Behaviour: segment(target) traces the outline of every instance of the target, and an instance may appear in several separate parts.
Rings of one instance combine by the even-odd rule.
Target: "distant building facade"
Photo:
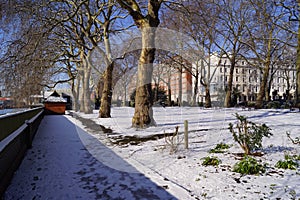
[[[167,97],[171,96],[171,101],[175,104],[182,104],[186,102],[190,102],[192,97],[192,76],[189,70],[183,67],[181,68],[172,67],[164,65],[154,65],[151,86],[152,84],[152,88],[158,87],[162,90],[164,90]],[[121,78],[115,86],[113,94],[113,101],[121,100],[123,101],[130,101],[130,97],[136,88],[137,80],[137,73],[132,73],[134,74],[130,74],[130,78],[126,77],[126,73],[123,78]]]
[[[259,92],[263,73],[260,69],[250,65],[251,61],[240,59],[236,64],[233,75],[233,87],[239,94],[239,101],[255,101]],[[296,72],[295,65],[275,65],[271,67],[270,74],[268,80],[268,85],[270,88],[269,94],[271,100],[288,99],[287,93],[288,95],[289,93],[291,100],[294,96],[296,85]],[[211,75],[210,89],[212,101],[216,101],[220,100],[220,95],[224,95],[228,82],[230,71],[230,60],[226,57],[221,58],[217,56],[213,55],[210,59],[211,59],[211,65],[210,69]],[[198,99],[200,102],[204,100],[205,94],[205,89],[199,82],[198,89],[199,87]],[[207,66],[205,66],[203,71],[207,70]],[[254,65],[255,60],[252,60]]]
[[[159,87],[165,91],[167,96],[171,96],[171,100],[175,105],[180,103],[180,96],[181,98],[181,103],[187,102],[191,102],[194,94],[195,84],[195,65],[187,64],[181,67],[175,64],[167,65],[161,64],[159,65],[154,65],[152,80],[152,87]],[[224,105],[219,101],[224,101],[225,95],[225,91],[228,85],[230,70],[230,60],[226,57],[220,57],[216,55],[211,55],[210,60],[210,71],[208,72],[208,65],[202,64],[204,66],[198,66],[199,79],[198,80],[198,91],[196,97],[196,102],[204,102],[206,93],[205,88],[201,83],[201,76],[206,77],[209,72],[210,74],[210,94],[212,102],[219,102],[219,105]],[[246,60],[239,58],[236,64],[233,75],[233,81],[232,85],[234,90],[238,93],[238,102],[247,101],[255,101],[259,92],[262,79],[263,71],[262,73],[263,65],[261,68],[257,67],[257,63],[254,59]],[[268,82],[270,100],[293,99],[295,94],[296,86],[296,72],[295,65],[280,64],[271,66]],[[115,86],[113,94],[113,100],[130,101],[130,96],[136,88],[137,77],[137,73],[131,73],[128,75],[125,74]]]

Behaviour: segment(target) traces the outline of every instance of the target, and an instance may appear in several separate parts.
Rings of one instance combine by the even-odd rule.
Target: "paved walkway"
[[[176,199],[160,186],[157,185],[142,174],[137,172],[135,168],[131,166],[112,152],[108,154],[112,160],[118,160],[119,164],[126,166],[127,169],[131,167],[130,171],[120,171],[112,167],[108,166],[91,155],[82,142],[82,134],[86,134],[86,138],[90,137],[83,130],[77,127],[65,116],[60,116],[45,116],[41,124],[34,140],[32,149],[29,149],[20,167],[16,172],[11,184],[4,195],[4,199],[96,199],[128,199],[132,200],[137,199]],[[98,142],[97,146],[101,146],[100,150],[105,148],[106,153],[111,151],[97,140],[93,139],[93,143]],[[80,130],[80,135],[77,131]]]

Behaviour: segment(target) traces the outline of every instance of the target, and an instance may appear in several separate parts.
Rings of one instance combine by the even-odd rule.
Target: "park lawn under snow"
[[[153,177],[159,175],[168,183],[177,185],[189,194],[191,198],[206,199],[300,199],[300,176],[299,167],[295,170],[288,170],[278,169],[274,167],[278,160],[284,160],[284,154],[300,155],[300,145],[293,144],[286,136],[287,130],[293,138],[300,136],[300,113],[287,110],[244,110],[240,108],[228,109],[206,109],[194,107],[153,107],[154,116],[157,126],[139,130],[131,127],[131,120],[134,112],[134,108],[124,107],[113,107],[112,112],[112,118],[99,120],[97,110],[92,114],[75,113],[81,117],[91,119],[97,123],[113,130],[113,134],[108,134],[104,138],[103,134],[90,133],[106,145],[126,161],[150,178],[156,181]],[[233,165],[241,159],[235,154],[244,152],[233,139],[227,124],[236,122],[235,113],[246,116],[255,123],[264,123],[272,129],[273,136],[263,139],[263,156],[255,158],[268,166],[265,173],[258,175],[241,175],[232,171]],[[145,137],[158,134],[174,132],[177,125],[181,134],[184,130],[184,120],[188,120],[189,132],[189,149],[185,151],[182,139],[183,135],[179,137],[180,144],[177,151],[172,153],[165,138],[143,142],[136,145],[129,144],[118,145],[109,141],[118,141],[119,136],[132,136]],[[202,166],[203,158],[207,156],[216,156],[222,161],[218,167],[208,166]],[[209,153],[207,152],[221,142],[233,146],[225,153]],[[104,161],[110,167],[118,169],[117,163]],[[168,192],[180,199],[180,194],[176,194],[176,190]],[[93,154],[96,150],[91,146],[86,148]],[[76,124],[80,124],[77,120],[73,119]],[[98,156],[98,160],[104,159]]]

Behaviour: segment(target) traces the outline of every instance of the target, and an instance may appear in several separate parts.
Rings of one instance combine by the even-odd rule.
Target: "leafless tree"
[[[17,103],[21,104],[23,102],[28,105],[30,102],[30,95],[39,94],[42,90],[45,83],[49,81],[52,74],[57,71],[55,68],[54,61],[59,55],[56,42],[48,39],[51,36],[47,32],[46,24],[42,21],[40,17],[43,14],[33,6],[34,2],[30,1],[22,2],[12,1],[14,6],[11,8],[9,2],[1,5],[6,7],[6,13],[2,14],[5,26],[10,28],[10,33],[3,44],[5,46],[1,61],[1,70],[6,86],[10,93]]]
[[[117,0],[122,7],[128,11],[135,23],[141,32],[142,36],[142,49],[141,54],[139,59],[138,72],[138,80],[136,92],[135,103],[135,112],[132,121],[132,126],[137,127],[144,128],[150,125],[154,125],[155,123],[153,116],[152,106],[151,83],[152,79],[153,63],[155,56],[155,45],[154,45],[156,26],[157,28],[160,22],[159,17],[159,11],[161,7],[162,0],[149,0],[147,4],[146,9],[144,9],[142,3],[135,0]]]
[[[253,0],[250,1],[253,8],[253,13],[251,19],[252,23],[248,26],[247,30],[248,36],[248,40],[246,43],[251,50],[256,59],[257,66],[255,67],[259,68],[262,73],[259,92],[256,101],[256,108],[262,108],[266,95],[268,96],[270,95],[266,93],[268,85],[268,81],[270,74],[271,65],[276,59],[276,52],[280,51],[286,45],[287,41],[286,42],[287,37],[283,38],[286,35],[283,30],[278,28],[277,24],[280,23],[283,16],[281,9],[275,6],[273,2]]]
[[[233,90],[233,82],[234,70],[239,59],[242,58],[246,50],[245,45],[241,42],[243,38],[247,37],[246,33],[246,29],[248,21],[250,16],[249,11],[251,8],[248,1],[236,0],[221,0],[216,2],[219,8],[220,12],[218,16],[219,17],[218,24],[216,30],[218,36],[215,41],[215,45],[220,49],[220,57],[226,57],[230,61],[229,74],[227,85],[225,89],[226,93],[224,104],[225,107],[231,107],[231,98]]]
[[[295,103],[296,107],[300,107],[300,2],[298,1],[288,0],[282,1],[284,0],[273,0],[273,1],[277,7],[283,8],[282,12],[285,13],[286,18],[283,18],[283,23],[280,23],[276,25],[280,27],[280,28],[286,31],[295,35],[297,41],[294,42],[298,45],[294,45],[291,43],[290,45],[296,48],[296,52],[297,52],[295,57],[296,63],[296,86]],[[298,27],[297,25],[298,22]]]
[[[191,37],[196,45],[192,48],[196,48],[196,52],[191,52],[198,56],[198,60],[194,64],[190,71],[195,80],[194,85],[193,99],[192,104],[195,104],[198,91],[198,83],[200,82],[203,87],[205,87],[206,94],[205,95],[205,107],[211,107],[210,88],[210,84],[212,79],[211,64],[211,56],[217,47],[214,44],[216,39],[216,35],[215,31],[218,20],[218,7],[210,1],[191,1],[190,3],[186,3],[182,11],[185,17],[185,25],[182,29],[185,33]]]

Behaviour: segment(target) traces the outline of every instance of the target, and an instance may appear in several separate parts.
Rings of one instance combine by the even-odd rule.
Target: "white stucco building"
[[[233,88],[236,88],[239,93],[240,93],[238,101],[255,101],[260,88],[260,84],[262,79],[262,68],[254,67],[254,60],[249,60],[239,59],[236,64],[233,75]],[[207,64],[203,64],[199,66],[201,71],[202,76],[207,77],[207,73],[210,73],[210,89],[211,97],[212,101],[219,101],[225,93],[225,89],[227,86],[230,70],[230,62],[228,58],[224,57],[221,58],[213,54],[210,58],[210,71]],[[270,70],[270,74],[268,84],[270,83],[270,92],[269,94],[272,100],[277,99],[286,99],[286,95],[288,91],[293,99],[296,87],[296,72],[295,65],[281,64],[283,65],[273,65]],[[198,100],[204,102],[205,92],[205,88],[201,85],[199,80],[198,89],[199,87]],[[201,63],[208,63],[207,61]],[[193,79],[193,84],[195,81]]]

